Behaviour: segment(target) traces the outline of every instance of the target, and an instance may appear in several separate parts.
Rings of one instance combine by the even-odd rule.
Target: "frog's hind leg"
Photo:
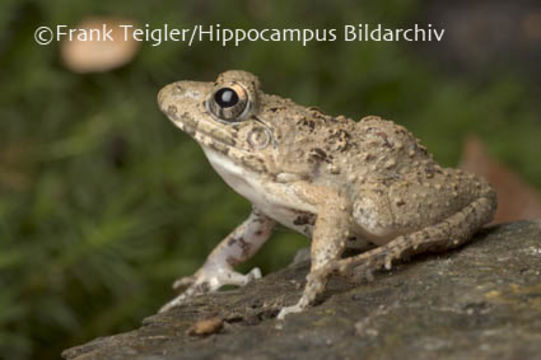
[[[371,277],[371,272],[383,267],[390,269],[393,261],[411,255],[428,251],[443,251],[457,247],[470,240],[474,232],[492,219],[495,207],[495,196],[492,192],[485,197],[481,197],[470,203],[458,212],[436,224],[408,234],[399,236],[382,246],[349,258],[342,259],[336,262],[334,270],[345,276],[358,275]]]

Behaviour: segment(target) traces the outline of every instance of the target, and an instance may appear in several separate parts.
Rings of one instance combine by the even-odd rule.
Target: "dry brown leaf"
[[[493,222],[495,223],[537,218],[541,218],[541,196],[538,190],[524,181],[517,173],[488,154],[482,141],[476,135],[469,135],[464,142],[462,152],[462,157],[460,163],[460,168],[482,176],[492,184],[496,190],[498,199],[498,207]]]

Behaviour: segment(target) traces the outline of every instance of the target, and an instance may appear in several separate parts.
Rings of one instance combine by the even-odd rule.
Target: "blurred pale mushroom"
[[[133,39],[130,31],[125,39],[124,32],[126,30],[118,25],[135,25],[133,21],[110,18],[94,18],[85,20],[70,28],[77,29],[95,29],[94,33],[99,32],[101,33],[103,28],[111,29],[111,35],[113,41],[107,39],[101,34],[101,39],[89,39],[85,41],[74,35],[70,42],[66,37],[62,42],[60,49],[61,53],[61,57],[66,67],[72,71],[78,73],[105,72],[122,66],[130,62],[139,50],[139,43]]]

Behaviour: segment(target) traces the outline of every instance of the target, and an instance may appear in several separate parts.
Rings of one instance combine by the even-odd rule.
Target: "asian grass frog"
[[[174,124],[198,142],[212,166],[228,185],[254,204],[250,216],[226,237],[211,253],[204,264],[194,275],[176,280],[174,288],[188,288],[160,310],[165,311],[196,295],[215,290],[226,284],[242,286],[262,275],[257,268],[244,275],[233,270],[234,266],[252,256],[269,237],[277,222],[311,238],[311,268],[301,299],[294,305],[282,308],[278,317],[301,311],[311,304],[324,289],[329,276],[334,273],[346,276],[365,274],[382,267],[389,269],[393,260],[415,253],[454,248],[469,240],[475,231],[492,219],[496,206],[495,192],[485,180],[460,170],[441,167],[413,135],[401,126],[376,116],[367,116],[356,122],[343,116],[330,116],[313,107],[305,107],[279,96],[262,93],[257,76],[244,71],[225,71],[214,82],[180,81],[165,86],[157,95],[160,108]],[[365,250],[356,256],[340,258],[345,249],[354,243]]]

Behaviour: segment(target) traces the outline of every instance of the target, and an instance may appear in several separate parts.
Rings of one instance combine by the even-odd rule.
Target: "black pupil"
[[[237,94],[233,89],[229,88],[222,88],[215,93],[214,98],[216,102],[220,107],[224,108],[231,107],[237,104],[239,98]]]

